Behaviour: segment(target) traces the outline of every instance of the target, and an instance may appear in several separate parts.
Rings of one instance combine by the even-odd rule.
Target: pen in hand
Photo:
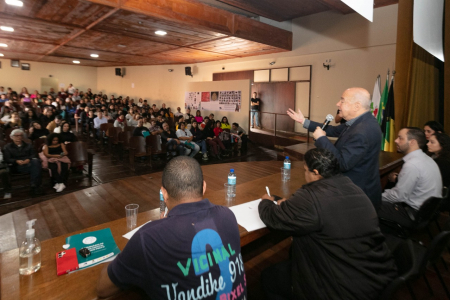
[[[271,197],[270,192],[268,186],[266,186],[266,191],[268,196]],[[276,204],[278,203],[276,201],[272,201]]]

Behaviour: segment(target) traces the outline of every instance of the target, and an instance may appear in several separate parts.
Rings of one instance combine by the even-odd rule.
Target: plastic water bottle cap
[[[234,169],[230,169],[230,172],[234,172]]]
[[[285,159],[289,159],[289,156],[286,156]]]

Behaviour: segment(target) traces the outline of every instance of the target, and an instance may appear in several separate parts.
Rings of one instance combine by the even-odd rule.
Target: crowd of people
[[[216,121],[212,113],[203,117],[198,109],[193,116],[188,106],[183,114],[178,106],[175,112],[163,102],[160,108],[155,104],[150,105],[147,101],[141,98],[136,102],[128,97],[109,95],[101,93],[95,94],[89,89],[85,92],[77,90],[71,83],[67,89],[62,88],[58,93],[51,89],[42,93],[35,91],[31,94],[25,87],[18,93],[9,88],[0,87],[0,123],[3,127],[5,134],[11,135],[11,140],[15,143],[12,133],[13,129],[19,129],[13,134],[23,136],[16,146],[27,144],[28,139],[32,142],[40,138],[53,137],[43,148],[41,153],[32,153],[25,161],[33,159],[41,161],[43,166],[49,169],[57,192],[64,190],[70,164],[64,145],[79,140],[71,129],[73,125],[80,125],[82,134],[94,136],[99,144],[105,142],[103,133],[100,129],[101,125],[109,122],[123,130],[127,127],[134,127],[133,136],[161,135],[161,139],[167,150],[167,155],[169,159],[179,155],[194,157],[200,152],[202,160],[208,160],[212,158],[220,160],[224,157],[229,156],[233,150],[245,152],[247,148],[247,135],[245,130],[237,123],[230,124],[226,116]],[[5,165],[4,178],[6,183],[9,171],[24,173],[33,173],[26,167],[17,168],[20,164],[13,162],[9,166]],[[32,195],[41,195],[40,183],[32,180]],[[5,199],[11,198],[10,183],[5,190]],[[28,161],[25,165],[31,165]]]

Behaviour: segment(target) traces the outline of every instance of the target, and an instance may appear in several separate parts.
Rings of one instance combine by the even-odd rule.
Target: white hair
[[[351,102],[356,103],[356,102],[360,103],[363,109],[368,110],[370,109],[371,100],[370,97],[370,93],[366,90],[362,88],[352,88],[352,93]]]
[[[12,137],[17,133],[19,132],[22,133],[23,137],[26,138],[26,136],[25,132],[21,129],[15,129],[10,133],[10,137]]]

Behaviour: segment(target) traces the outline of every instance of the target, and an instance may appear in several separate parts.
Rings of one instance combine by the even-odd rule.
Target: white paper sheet
[[[152,221],[149,221],[144,224],[132,230],[124,235],[122,236],[125,238],[129,240],[140,228],[150,222]]]
[[[258,199],[253,201],[238,205],[228,208],[234,213],[238,224],[243,227],[249,232],[256,230],[267,227],[260,218],[258,210],[258,206],[262,199]]]

